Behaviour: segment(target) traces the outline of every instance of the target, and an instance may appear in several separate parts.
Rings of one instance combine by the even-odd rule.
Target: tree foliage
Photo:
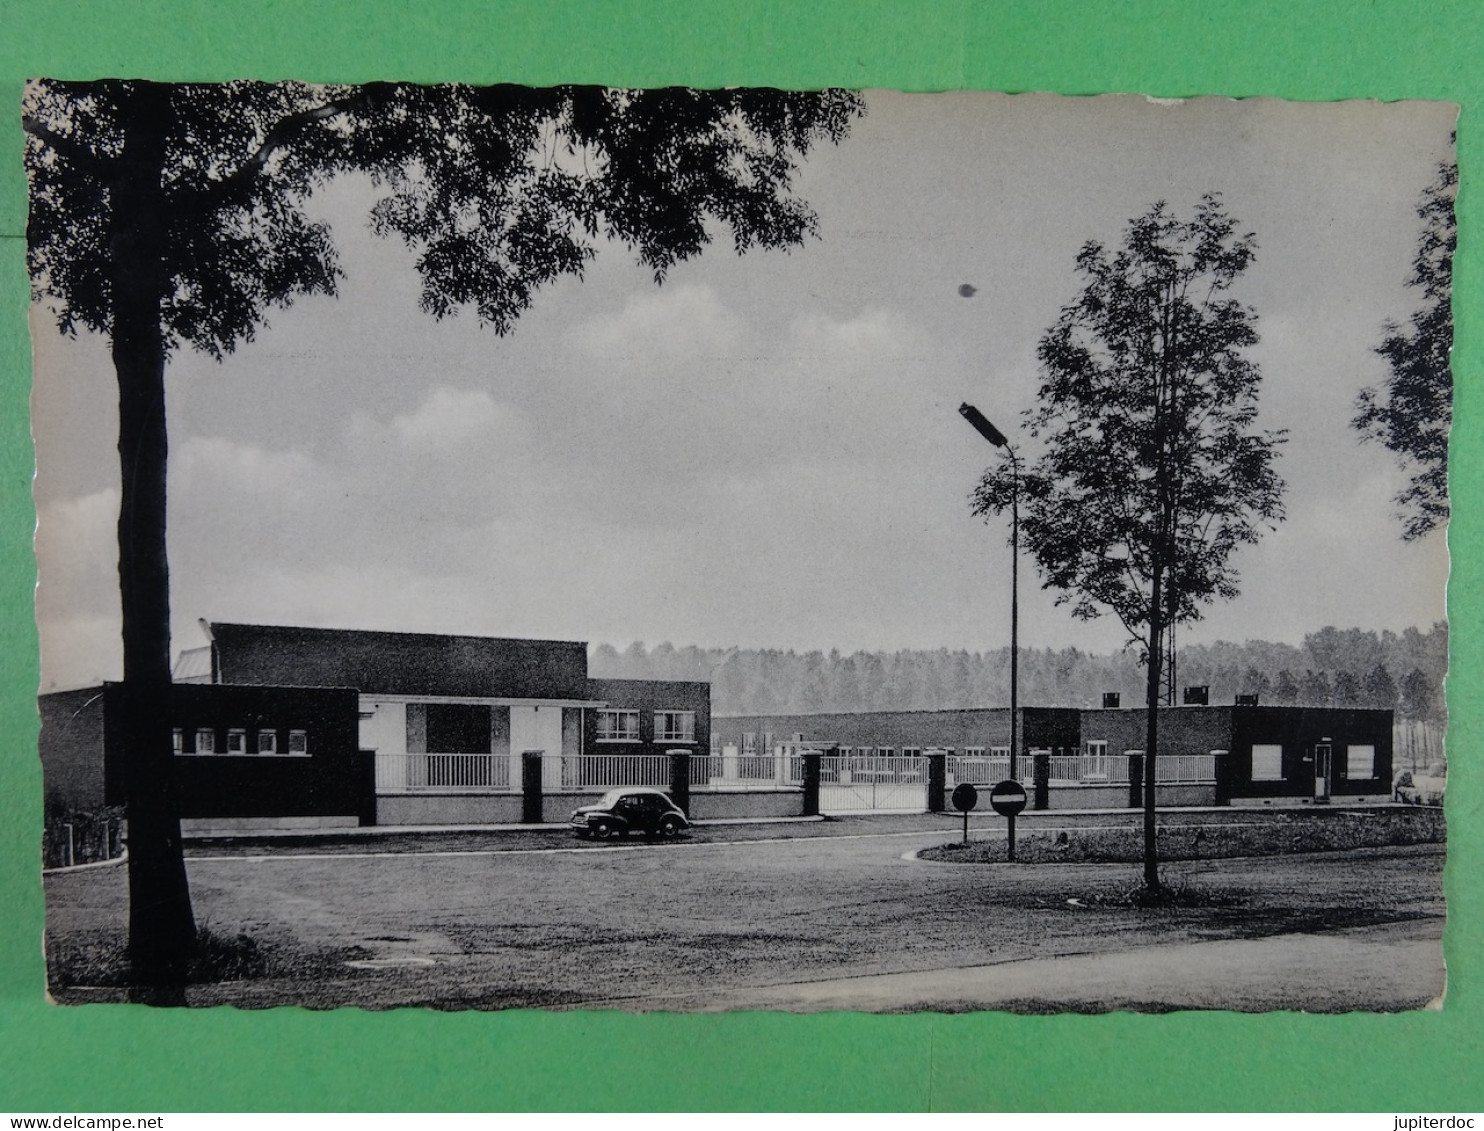
[[[1097,242],[1087,244],[1076,259],[1086,287],[1042,339],[1038,351],[1043,377],[1035,407],[1025,412],[1029,433],[1044,442],[1045,455],[1020,474],[1022,537],[1049,587],[1082,618],[1113,611],[1135,641],[1145,638],[1152,614],[1164,622],[1198,620],[1202,604],[1238,593],[1231,552],[1282,518],[1282,484],[1271,463],[1283,433],[1255,429],[1259,373],[1244,351],[1257,342],[1254,313],[1227,293],[1255,255],[1254,237],[1240,236],[1215,195],[1206,196],[1188,222],[1174,217],[1163,202],[1130,223],[1123,248],[1111,253]],[[1008,465],[987,472],[973,496],[974,512],[984,515],[1008,510],[1014,481]],[[1150,602],[1158,578],[1163,597],[1159,609]]]
[[[1452,263],[1457,241],[1454,201],[1458,182],[1457,165],[1451,162],[1441,165],[1436,181],[1425,192],[1416,213],[1424,223],[1407,285],[1421,290],[1421,304],[1405,327],[1389,322],[1376,352],[1387,360],[1392,374],[1382,386],[1365,388],[1359,395],[1353,425],[1365,440],[1377,441],[1396,455],[1411,479],[1395,498],[1406,541],[1419,538],[1448,520],[1447,446],[1452,404],[1452,382],[1449,358],[1452,342],[1451,293]]]
[[[812,712],[931,711],[1002,706],[1009,660],[1008,647],[985,652],[948,649],[807,653],[788,650],[631,645],[620,651],[606,644],[594,646],[589,668],[596,677],[710,682],[712,709],[718,715],[803,714]],[[1296,673],[1321,672],[1338,697],[1342,685],[1359,684],[1355,707],[1399,709],[1397,678],[1415,669],[1426,689],[1418,701],[1440,704],[1447,666],[1448,626],[1441,621],[1424,632],[1412,628],[1402,633],[1327,628],[1308,634],[1300,645],[1256,640],[1185,644],[1179,654],[1183,680],[1210,686],[1211,704],[1232,703],[1238,694],[1257,694],[1263,704],[1326,706],[1327,702],[1304,699]],[[1128,650],[1099,654],[1071,647],[1058,649],[1021,646],[1019,668],[1021,699],[1030,706],[1097,707],[1104,692],[1121,692],[1125,704],[1132,703],[1144,677],[1136,655]]]
[[[439,317],[468,306],[499,333],[507,333],[541,286],[565,274],[580,274],[603,235],[621,240],[661,280],[672,265],[697,254],[711,241],[714,220],[730,229],[734,249],[790,247],[817,229],[814,214],[790,192],[800,159],[818,141],[841,139],[862,104],[851,92],[716,91],[391,84],[320,86],[298,83],[176,84],[42,81],[28,88],[24,110],[32,189],[28,255],[36,298],[53,301],[64,333],[81,325],[107,335],[112,327],[109,244],[113,205],[121,180],[152,176],[161,188],[165,285],[161,320],[168,351],[183,341],[216,357],[253,337],[269,309],[302,294],[333,294],[340,275],[330,231],[304,211],[311,193],[339,173],[368,172],[384,190],[371,215],[375,229],[415,247],[424,309]],[[144,114],[160,135],[154,168],[144,167],[125,142]]]

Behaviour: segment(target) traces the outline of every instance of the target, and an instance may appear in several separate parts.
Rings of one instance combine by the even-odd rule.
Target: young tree
[[[29,85],[22,108],[31,191],[28,256],[35,300],[50,303],[63,334],[85,328],[109,338],[119,388],[122,495],[119,523],[126,793],[130,827],[130,961],[141,1000],[180,1001],[194,930],[173,797],[165,477],[167,460],[164,372],[169,355],[184,344],[218,358],[253,337],[269,309],[310,293],[333,294],[340,274],[329,228],[310,219],[304,207],[312,192],[340,173],[367,172],[385,192],[370,214],[375,230],[417,249],[424,311],[439,318],[468,306],[498,334],[507,334],[543,284],[582,271],[604,236],[626,244],[659,282],[673,264],[700,253],[719,224],[729,228],[735,249],[790,247],[815,231],[815,216],[791,191],[799,161],[817,142],[840,139],[863,104],[850,92],[552,89],[394,84],[324,87],[297,83],[161,84],[138,81],[75,83],[46,80]]]
[[[1352,424],[1366,440],[1374,440],[1393,452],[1412,478],[1395,499],[1403,525],[1404,540],[1418,539],[1448,519],[1447,445],[1451,416],[1452,384],[1449,357],[1452,343],[1451,296],[1452,263],[1457,241],[1454,201],[1458,184],[1457,164],[1449,162],[1440,166],[1436,181],[1425,192],[1417,213],[1424,223],[1408,285],[1422,289],[1422,303],[1405,328],[1388,322],[1383,342],[1376,349],[1390,364],[1391,374],[1382,387],[1362,390]]]
[[[1392,710],[1397,707],[1398,695],[1396,684],[1389,670],[1382,664],[1377,664],[1366,675],[1363,687],[1363,696],[1368,707]]]
[[[1353,707],[1360,704],[1362,697],[1362,690],[1360,681],[1356,675],[1348,669],[1342,669],[1336,673],[1333,685],[1333,702],[1336,707]]]
[[[1088,242],[1075,261],[1086,286],[1039,342],[1042,378],[1036,407],[1026,412],[1028,432],[1044,442],[1045,454],[1017,475],[1015,460],[988,471],[973,495],[975,514],[999,514],[1019,490],[1022,537],[1049,588],[1080,617],[1091,618],[1111,610],[1143,652],[1147,715],[1143,880],[1150,891],[1159,889],[1155,816],[1159,703],[1166,626],[1199,618],[1203,604],[1238,593],[1232,553],[1282,517],[1282,482],[1271,465],[1282,434],[1255,429],[1260,372],[1244,352],[1257,341],[1254,312],[1228,293],[1253,259],[1255,239],[1241,234],[1214,194],[1203,197],[1189,221],[1174,216],[1163,201],[1130,223],[1120,250]]]
[[[1434,715],[1435,690],[1432,682],[1422,670],[1414,667],[1402,679],[1399,690],[1399,711],[1404,718],[1415,721],[1431,721]]]
[[[1279,671],[1273,686],[1273,701],[1279,705],[1293,705],[1298,701],[1300,689],[1290,670],[1285,668]]]

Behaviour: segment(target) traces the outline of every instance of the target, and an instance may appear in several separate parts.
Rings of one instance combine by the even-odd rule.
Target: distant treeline
[[[596,678],[710,680],[715,714],[758,714],[877,710],[930,710],[1004,705],[1008,700],[1009,649],[975,652],[941,649],[851,653],[762,649],[676,647],[667,642],[650,649],[638,641],[621,652],[607,644],[594,647],[589,668]],[[1232,703],[1236,694],[1258,694],[1263,704],[1392,708],[1405,719],[1440,722],[1443,716],[1443,682],[1447,661],[1447,626],[1441,621],[1425,632],[1410,627],[1400,634],[1328,627],[1308,635],[1300,646],[1256,641],[1180,646],[1177,659],[1178,685],[1209,685],[1211,704]],[[1138,657],[1132,650],[1097,656],[1077,649],[1020,649],[1020,702],[1040,706],[1100,706],[1104,692],[1120,692],[1124,707],[1142,705],[1144,680]]]

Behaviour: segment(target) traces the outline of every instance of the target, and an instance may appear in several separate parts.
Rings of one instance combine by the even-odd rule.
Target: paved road
[[[750,1010],[900,1012],[1010,1008],[1022,1012],[1166,1011],[1176,1009],[1221,1009],[1252,1012],[1301,1008],[1310,1012],[1346,1012],[1357,1008],[1352,982],[1364,982],[1367,1008],[1390,1011],[1420,1007],[1419,988],[1444,985],[1439,919],[1428,919],[1319,934],[1294,933],[1259,939],[1156,945],[1126,950],[896,974],[827,979],[732,990],[719,994],[674,993],[650,1004],[674,1011]],[[626,1007],[627,1001],[588,1001],[583,1008]],[[1342,981],[1331,976],[1336,969],[1348,972]],[[1426,1005],[1441,1008],[1441,994]]]
[[[199,1003],[471,1007],[765,1008],[1044,1008],[1057,1001],[1074,1007],[1384,1009],[1420,1007],[1441,991],[1442,851],[1437,846],[1169,866],[1166,880],[1194,885],[1201,906],[1140,912],[1117,901],[1138,877],[1128,865],[946,865],[911,860],[914,850],[955,837],[954,827],[891,829],[863,823],[861,832],[800,839],[786,834],[723,844],[720,829],[687,843],[591,847],[550,835],[540,848],[407,854],[365,846],[341,855],[280,852],[253,857],[193,854],[188,865],[198,916],[220,933],[243,931],[290,958],[273,978],[192,989]],[[49,933],[58,939],[123,921],[122,869],[48,877]],[[1331,950],[1312,954],[1310,938],[1326,939]],[[1389,960],[1395,979],[1372,977]]]

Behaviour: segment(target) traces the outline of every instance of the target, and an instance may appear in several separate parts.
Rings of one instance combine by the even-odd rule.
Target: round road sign
[[[1005,780],[995,785],[990,792],[990,804],[996,813],[1009,817],[1015,816],[1025,809],[1027,802],[1027,796],[1023,786],[1012,780]]]
[[[960,783],[954,789],[951,796],[951,802],[956,810],[966,813],[974,809],[978,799],[978,792],[972,784],[966,783]]]

